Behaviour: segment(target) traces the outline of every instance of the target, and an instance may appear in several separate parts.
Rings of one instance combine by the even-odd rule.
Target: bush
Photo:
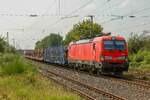
[[[7,47],[8,46],[7,43],[3,37],[0,37],[0,52],[5,52],[5,50]]]
[[[150,68],[150,51],[138,51],[137,54],[133,54],[129,56],[129,59],[131,67],[145,67]]]
[[[29,64],[27,64],[22,60],[24,59],[20,57],[22,56],[11,54],[5,54],[1,56],[0,59],[1,72],[4,74],[10,75],[13,74],[17,74],[21,73],[28,72],[27,70],[31,69],[29,66]]]
[[[3,64],[10,62],[14,62],[13,61],[20,58],[20,56],[18,55],[10,54],[6,53],[8,54],[1,54],[0,59],[0,63]]]
[[[145,50],[150,51],[150,44],[149,46],[150,42],[150,35],[146,34],[147,33],[137,34],[133,34],[133,32],[128,40],[128,45],[130,55],[131,54],[135,54],[139,52],[141,50]]]
[[[12,74],[23,73],[25,70],[25,66],[23,62],[17,59],[18,60],[13,60],[13,61],[6,64],[2,66],[2,72],[5,74],[10,74],[8,75]]]
[[[138,54],[135,59],[136,62],[140,62],[144,61],[144,56],[142,55],[139,56]]]

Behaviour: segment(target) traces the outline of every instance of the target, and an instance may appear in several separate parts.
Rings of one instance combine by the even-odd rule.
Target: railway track
[[[138,83],[150,86],[150,81],[141,80],[137,79],[134,79],[133,81]]]
[[[150,84],[147,83],[147,82],[140,80],[121,80],[124,82],[128,84],[136,86],[142,89],[142,88],[148,90],[150,90]]]
[[[112,76],[99,75],[91,74],[92,75],[95,77],[100,78],[108,79],[116,82],[122,82],[127,84],[130,85],[137,87],[141,89],[150,90],[150,81],[141,80],[137,79],[130,79],[126,78],[122,77],[124,78],[120,77],[122,78],[118,77],[116,78]],[[84,71],[81,71],[77,70],[77,71],[83,73],[88,74],[90,74]],[[65,68],[69,70],[71,69],[67,68]]]
[[[76,92],[80,95],[84,97],[89,100],[99,100],[101,98],[105,98],[109,99],[107,98],[114,100],[126,100],[125,98],[121,97],[118,96],[108,92],[106,92],[98,88],[92,86],[88,84],[84,83],[80,81],[75,80],[65,76],[60,75],[45,68],[39,67],[40,71],[40,73],[41,73],[47,77],[60,84],[66,87],[68,87],[72,90]]]
[[[137,79],[130,79],[126,78],[122,77],[124,78],[120,77],[122,78],[118,77],[116,78],[112,76],[99,75],[91,74],[91,75],[95,76],[94,77],[107,79],[118,82],[122,82],[132,86],[137,87],[141,89],[150,90],[150,81],[141,80]],[[88,72],[76,70],[77,71],[81,73],[90,74]],[[67,68],[64,69],[72,70],[73,69]],[[63,68],[59,66],[58,66],[56,67]]]
[[[124,99],[132,100],[136,99],[141,100],[149,100],[150,96],[150,89],[143,88],[143,86],[139,86],[134,84],[134,83],[129,84],[125,82],[122,82],[122,80],[134,81],[135,83],[135,81],[140,84],[144,84],[149,85],[149,81],[138,82],[137,81],[139,80],[127,79],[123,79],[114,77],[106,76],[103,77],[103,75],[98,76],[94,75],[90,75],[90,74],[84,71],[79,71],[53,64],[51,65],[39,62],[34,62],[35,66],[39,68],[40,67],[44,68],[43,71],[45,68],[46,75],[45,76],[50,78],[50,79],[55,81],[60,84],[64,86],[69,88],[74,91],[80,95],[82,96],[80,97],[84,97],[87,99],[94,100],[102,100],[99,98],[101,97],[105,97],[105,99],[101,99],[103,100],[108,99],[106,100],[110,100],[110,98],[108,97],[99,93],[98,93],[93,90],[91,90],[84,86],[78,85],[81,87],[72,87],[75,83],[77,86],[77,83],[72,82],[72,84],[68,85],[70,81],[69,80],[62,84],[63,80],[68,80],[63,78],[60,80],[60,77],[47,71],[46,72],[47,68],[48,70],[58,74],[62,76],[68,77],[77,81],[79,81],[86,84],[104,91],[106,91],[110,93],[120,97]],[[112,99],[117,100],[116,98],[111,98]],[[93,95],[90,94],[94,93],[93,94]],[[58,78],[59,80],[57,80]]]
[[[141,89],[148,90],[150,90],[150,82],[148,81],[141,80],[135,79],[131,79],[121,78],[117,78],[106,76],[100,76],[94,75],[94,76],[99,78],[100,77],[101,78],[108,79],[113,81],[127,83],[125,84],[131,85],[137,87]]]
[[[72,91],[76,93],[82,97],[84,97],[88,100],[96,100],[96,99],[89,95],[81,91],[71,87],[68,87],[67,85],[60,82],[52,78],[46,73],[44,72],[40,69],[39,72],[43,75],[52,80],[56,83],[61,85],[62,86],[66,88],[67,87]]]
[[[119,78],[109,77],[111,76],[98,75],[92,74],[94,77],[107,79],[117,82],[122,82],[132,86],[137,87],[141,89],[150,90],[150,82],[148,81],[141,80],[137,79],[133,79]],[[90,74],[84,71],[77,71],[81,73]],[[62,68],[63,70],[64,66],[63,68],[57,65],[53,65],[56,67]],[[65,69],[75,71],[69,68],[65,68]],[[40,63],[39,61],[38,63]]]
[[[129,85],[133,85],[131,86],[137,87],[141,89],[150,90],[150,81],[141,80],[137,79],[133,79],[121,78],[123,77],[119,78],[118,77],[116,78],[112,76],[99,75],[91,74],[92,75],[95,77],[100,78],[108,79],[116,82],[121,82],[125,83]],[[77,71],[81,73],[90,74],[84,71]],[[71,70],[69,68],[66,69]]]
[[[132,86],[137,87],[141,89],[148,90],[150,90],[150,81],[146,81],[137,79],[133,79],[119,78],[109,77],[111,76],[98,75],[92,74],[94,77],[107,79],[117,82],[122,82]],[[79,71],[78,69],[78,72],[88,74],[90,74],[84,71]],[[63,68],[57,65],[53,65],[56,67],[62,68],[63,70],[64,66]],[[75,71],[69,68],[65,68],[65,69]],[[38,63],[40,63],[39,61]]]

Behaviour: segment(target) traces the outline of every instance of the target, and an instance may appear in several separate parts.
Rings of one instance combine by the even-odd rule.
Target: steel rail
[[[46,77],[50,79],[56,83],[64,87],[64,88],[68,87],[66,88],[72,89],[70,90],[76,93],[82,97],[86,98],[88,100],[97,100],[95,98],[81,91],[71,87],[67,86],[67,85],[60,82],[50,77],[49,76],[49,75],[44,73],[40,70],[39,69],[40,74],[41,74]]]
[[[130,85],[138,87],[141,89],[143,89],[150,90],[150,82],[148,83],[149,82],[145,82],[141,80],[127,79],[123,79],[115,78],[107,76],[101,76],[103,75],[99,76],[97,76],[93,75],[98,78],[102,78],[110,80],[117,82],[122,82],[127,84]]]
[[[121,100],[127,100],[125,98],[121,97],[118,96],[108,92],[106,92],[96,87],[91,86],[82,82],[75,80],[72,79],[58,74],[47,69],[44,69],[40,67],[41,70],[44,70],[48,72],[49,73],[56,75],[56,76],[61,77],[67,80],[80,85],[85,87],[93,91],[102,95],[106,97],[109,97],[110,99]]]

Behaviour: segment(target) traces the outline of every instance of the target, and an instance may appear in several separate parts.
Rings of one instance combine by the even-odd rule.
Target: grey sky
[[[115,35],[121,35],[126,37],[127,38],[128,37],[130,32],[140,32],[144,30],[150,30],[149,28],[150,24],[150,0],[60,0],[60,14],[59,11],[59,0],[0,0],[0,35],[6,37],[6,32],[9,32],[10,39],[10,43],[13,44],[12,38],[13,39],[15,39],[17,48],[27,49],[31,49],[34,48],[35,42],[41,39],[47,35],[52,32],[58,33],[59,31],[62,36],[65,36],[70,29],[72,28],[73,24],[74,24],[87,18],[86,16],[89,15],[95,15],[94,22],[96,22],[100,24],[104,27],[104,32],[112,32],[114,36]],[[116,15],[120,16],[124,15],[129,16],[133,15],[137,17],[134,18],[128,17],[124,17],[123,19],[114,20],[117,18],[121,18],[119,17],[114,17],[111,15]],[[69,18],[61,20],[60,21],[61,17],[62,17],[67,15],[71,16],[76,15],[80,16],[78,17]],[[32,14],[32,15],[36,14],[40,16],[37,17],[30,17],[28,16]],[[82,7],[82,6],[86,4],[89,3],[87,6]],[[81,7],[82,9],[78,10],[75,10]]]

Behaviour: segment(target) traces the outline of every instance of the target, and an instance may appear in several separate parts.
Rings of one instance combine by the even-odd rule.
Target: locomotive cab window
[[[115,40],[115,45],[116,49],[120,50],[124,50],[125,48],[125,41],[121,40],[117,40],[116,42]]]
[[[104,49],[109,50],[125,50],[125,41],[121,40],[104,40]]]
[[[104,43],[104,48],[107,50],[113,50],[114,49],[113,42],[114,41],[109,40],[105,40]]]

